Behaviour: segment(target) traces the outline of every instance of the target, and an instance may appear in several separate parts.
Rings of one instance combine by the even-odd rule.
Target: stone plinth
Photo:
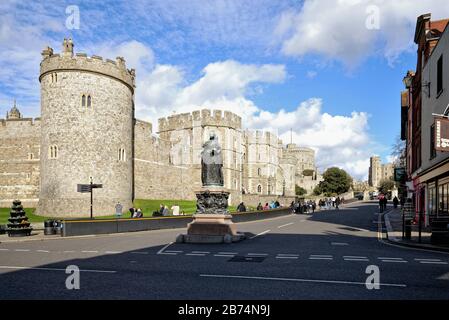
[[[188,224],[187,234],[182,234],[177,237],[176,242],[179,243],[229,243],[241,241],[245,238],[245,234],[237,232],[236,226],[232,221],[232,217],[227,210],[228,202],[229,192],[221,188],[216,188],[212,190],[207,189],[196,192],[197,198],[197,212],[194,216],[194,221]]]

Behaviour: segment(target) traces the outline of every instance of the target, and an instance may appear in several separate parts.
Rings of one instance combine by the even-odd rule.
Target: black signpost
[[[77,187],[77,191],[81,193],[90,193],[90,218],[93,219],[93,189],[100,188],[104,187],[101,185],[103,184],[93,184],[93,181],[91,180],[90,184],[78,184]]]

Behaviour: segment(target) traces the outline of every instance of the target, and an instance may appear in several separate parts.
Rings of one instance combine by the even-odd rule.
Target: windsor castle
[[[25,206],[37,208],[37,214],[48,216],[87,216],[90,207],[89,196],[77,192],[77,184],[93,182],[102,184],[104,188],[95,190],[94,212],[98,215],[109,215],[113,213],[115,204],[119,202],[130,208],[134,199],[195,199],[195,190],[201,189],[201,147],[212,132],[216,133],[223,152],[223,172],[225,187],[230,193],[230,204],[242,202],[252,205],[277,199],[286,204],[295,198],[295,184],[311,192],[321,179],[315,165],[315,153],[312,149],[301,148],[294,144],[285,145],[274,133],[243,129],[241,117],[230,112],[215,110],[200,110],[185,114],[178,114],[159,119],[157,133],[153,131],[152,124],[135,118],[134,98],[136,73],[134,69],[127,70],[124,58],[118,57],[114,60],[74,52],[74,45],[71,39],[64,39],[62,53],[54,53],[53,49],[48,47],[43,51],[39,77],[41,93],[41,117],[35,119],[23,117],[15,103],[4,119],[0,119],[0,207],[9,206],[13,199],[21,199]],[[305,170],[312,174],[303,175]]]

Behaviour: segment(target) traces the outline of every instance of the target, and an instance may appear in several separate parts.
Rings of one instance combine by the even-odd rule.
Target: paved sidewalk
[[[419,243],[419,225],[412,225],[412,233],[410,241],[402,238],[402,214],[400,208],[397,209],[392,209],[384,215],[385,224],[387,231],[387,236],[388,240],[394,243],[401,245],[418,248],[440,251],[444,251],[449,252],[449,245],[433,245],[430,240],[431,236],[430,228],[422,227],[421,239],[421,243]]]

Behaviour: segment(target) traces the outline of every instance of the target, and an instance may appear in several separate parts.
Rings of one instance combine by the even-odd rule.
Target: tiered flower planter
[[[31,227],[25,212],[20,200],[15,200],[11,209],[10,214],[11,217],[7,220],[11,223],[7,223],[7,232],[9,237],[18,237],[29,236],[31,235],[32,227]]]

